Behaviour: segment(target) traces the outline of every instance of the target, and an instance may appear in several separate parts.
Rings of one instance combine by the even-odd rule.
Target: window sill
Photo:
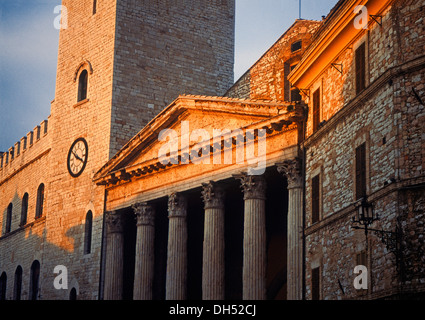
[[[72,107],[76,108],[79,107],[85,104],[90,101],[89,99],[85,99],[83,100],[82,100],[77,103]]]
[[[36,219],[32,222],[26,224],[12,231],[2,235],[0,238],[0,241],[7,238],[11,237],[11,236],[24,230],[32,227],[36,224],[40,223],[46,220],[45,216],[43,216]]]

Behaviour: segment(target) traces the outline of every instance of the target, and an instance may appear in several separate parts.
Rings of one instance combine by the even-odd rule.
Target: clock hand
[[[76,159],[81,160],[79,161],[84,162],[84,160],[77,155],[76,152],[72,151],[72,152]]]

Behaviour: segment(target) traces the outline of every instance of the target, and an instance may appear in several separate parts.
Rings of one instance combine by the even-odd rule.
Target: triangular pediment
[[[281,118],[288,114],[288,103],[269,101],[258,101],[226,98],[220,97],[188,96],[180,96],[156,117],[134,137],[97,173],[94,179],[97,183],[113,173],[118,177],[124,174],[126,168],[139,168],[131,171],[141,174],[145,174],[161,168],[161,156],[173,156],[172,151],[177,150],[181,157],[185,157],[181,152],[185,146],[191,147],[198,144],[207,139],[212,139],[219,134],[234,133],[241,129],[251,127],[275,118]]]

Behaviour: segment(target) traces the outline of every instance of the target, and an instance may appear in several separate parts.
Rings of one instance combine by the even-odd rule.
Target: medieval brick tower
[[[92,180],[95,173],[131,138],[180,94],[223,95],[233,82],[235,0],[221,0],[63,0],[62,27],[60,33],[55,97],[52,103],[47,143],[42,153],[15,176],[17,182],[16,201],[20,206],[20,194],[26,192],[22,176],[43,161],[43,168],[36,183],[44,186],[43,214],[34,219],[31,214],[26,225],[19,225],[12,220],[11,232],[3,241],[5,251],[2,255],[8,274],[13,274],[18,264],[24,272],[21,299],[67,299],[76,293],[79,299],[97,299],[102,296],[102,242],[105,193],[103,188],[95,185]],[[58,264],[68,269],[68,290],[59,290],[54,286],[55,268]],[[22,242],[18,249],[12,249],[17,237]],[[31,270],[31,276],[26,276],[33,260],[37,262]],[[33,193],[29,192],[32,211]],[[37,287],[33,284],[35,277],[39,280]]]

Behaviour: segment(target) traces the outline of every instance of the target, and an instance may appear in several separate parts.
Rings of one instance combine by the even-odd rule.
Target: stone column
[[[181,194],[173,193],[169,198],[168,203],[169,225],[168,250],[166,280],[166,300],[185,300],[187,291],[186,283],[187,281],[187,201]]]
[[[288,183],[288,198],[289,202],[288,207],[288,234],[287,257],[287,300],[303,300],[303,213],[303,180],[301,172],[301,162],[298,158],[293,160],[289,160],[277,165],[278,172],[286,176]]]
[[[242,174],[235,177],[241,180],[241,184],[244,194],[244,228],[243,251],[243,300],[266,300],[266,239],[265,200],[266,182],[264,176]]]
[[[135,264],[134,287],[133,300],[152,300],[153,296],[152,285],[153,287],[154,269],[154,248],[155,226],[154,228],[155,213],[154,208],[146,203],[140,203],[133,206],[137,221],[137,228],[136,251]]]
[[[225,296],[224,275],[225,271],[224,254],[225,239],[224,230],[224,191],[212,182],[203,185],[202,196],[204,202],[205,216],[204,232],[203,253],[202,295],[204,300],[224,300]]]
[[[105,275],[104,300],[121,300],[123,297],[123,262],[124,254],[123,247],[124,243],[123,230],[123,220],[121,214],[114,211],[106,212],[107,239]]]

